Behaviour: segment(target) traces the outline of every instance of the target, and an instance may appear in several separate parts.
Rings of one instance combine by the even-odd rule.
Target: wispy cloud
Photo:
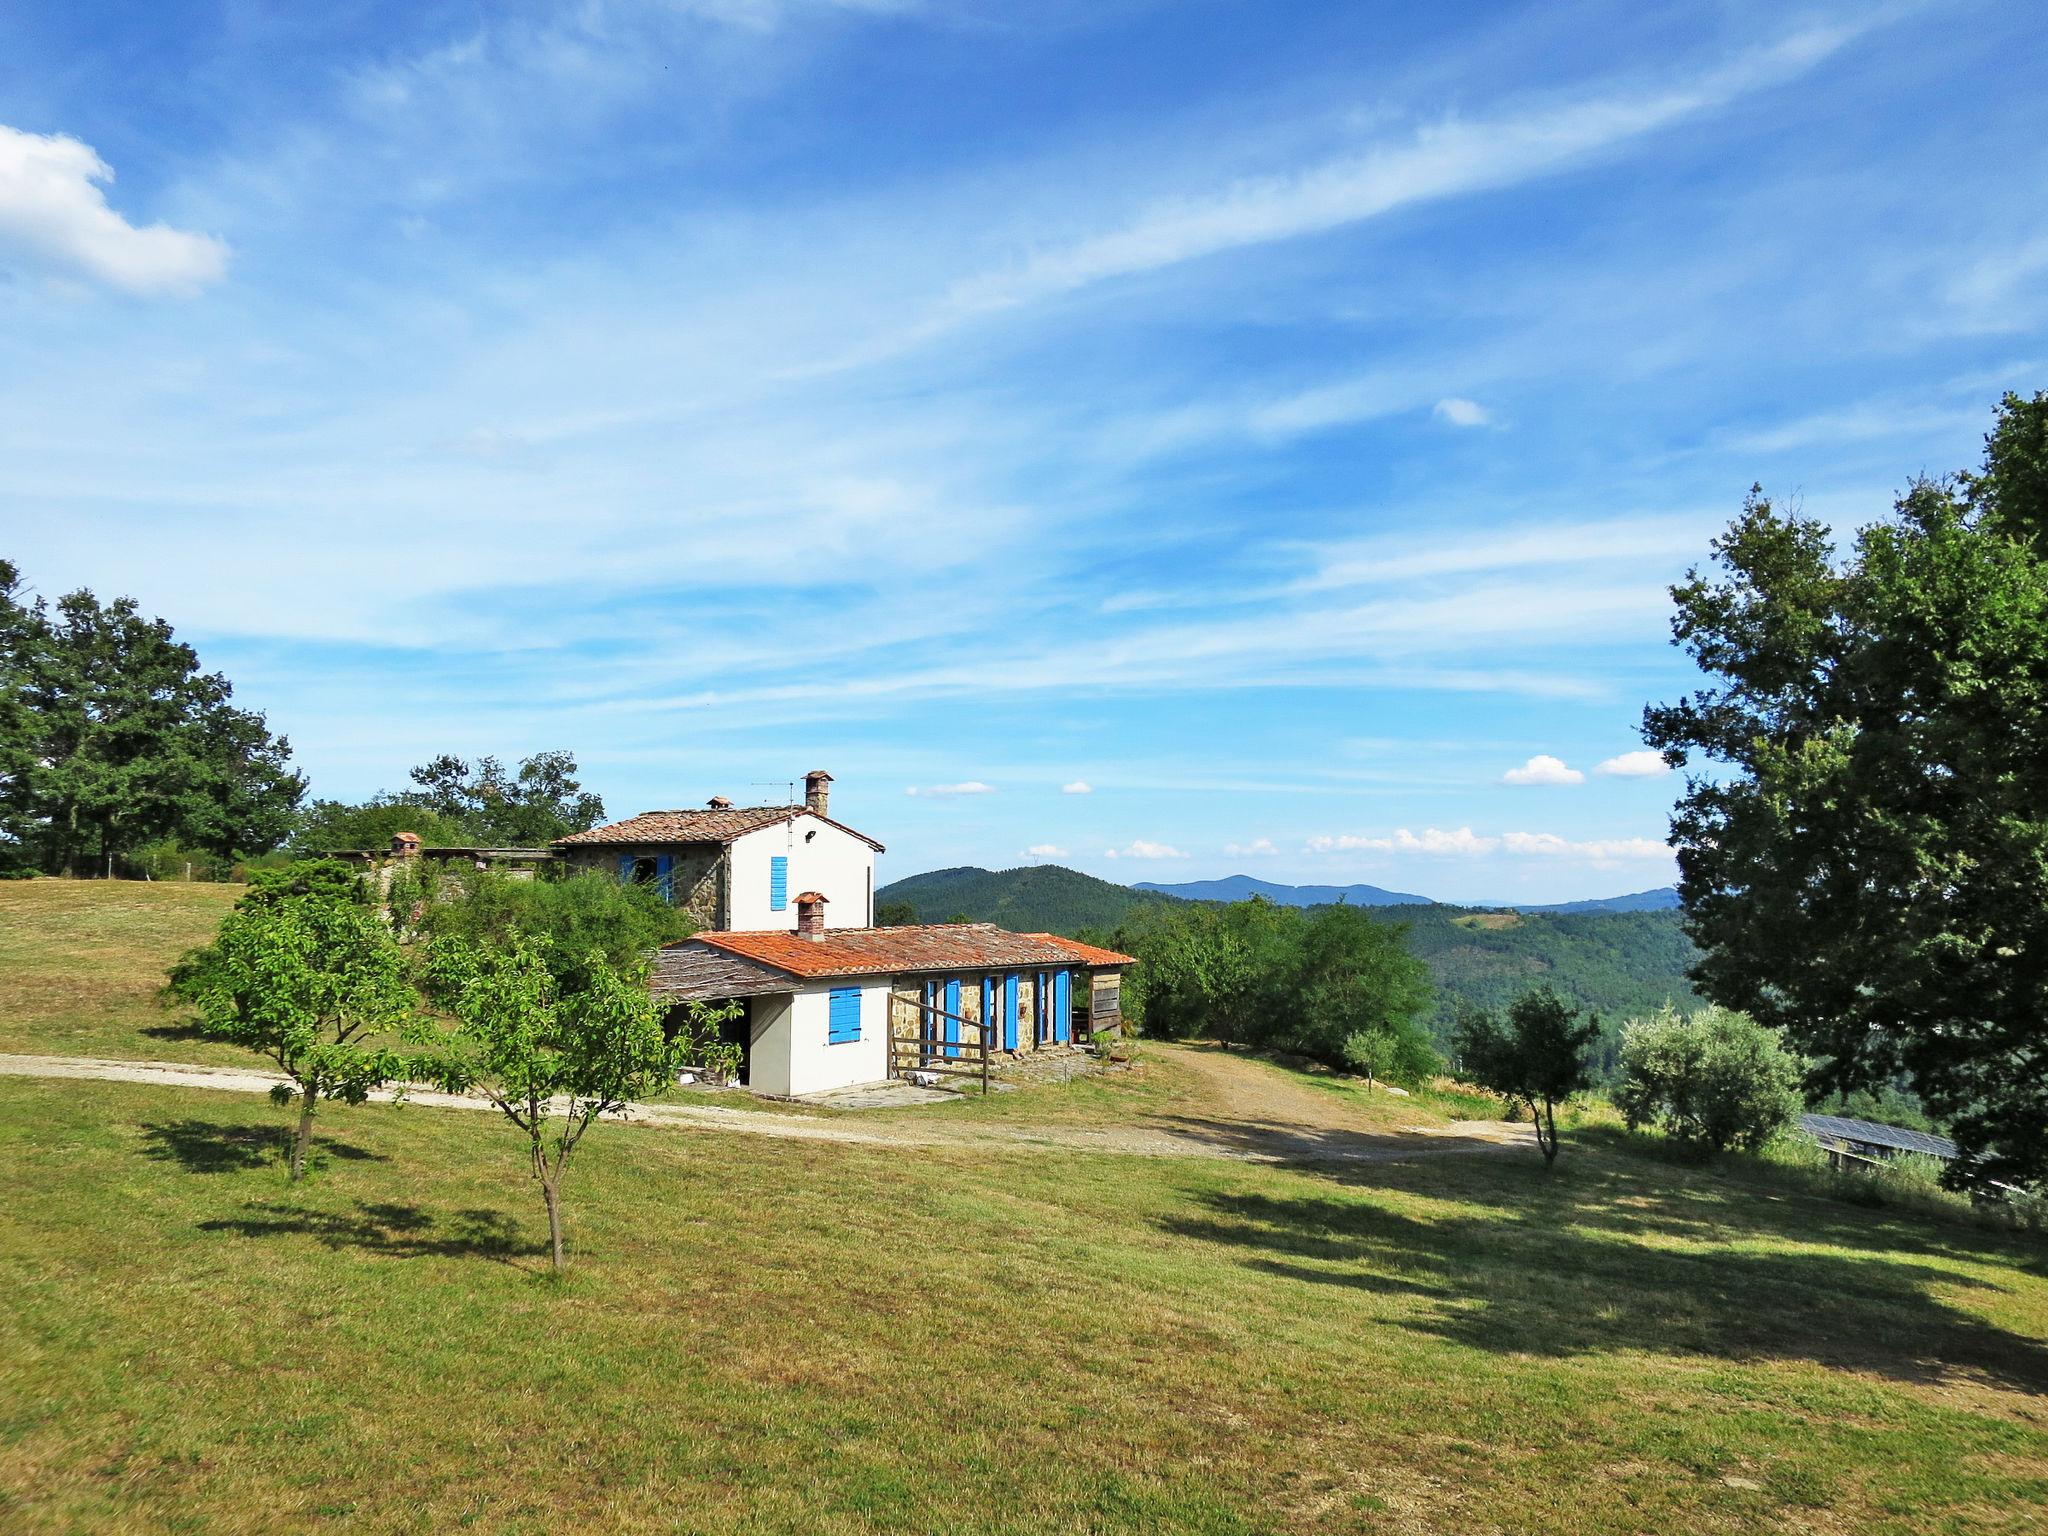
[[[1418,129],[1404,142],[1390,143],[1287,174],[1248,178],[1205,192],[1162,200],[1119,228],[1041,251],[1015,267],[960,282],[947,296],[938,323],[1008,309],[1106,280],[1138,274],[1236,249],[1319,233],[1421,203],[1508,186],[1549,175],[1767,87],[1797,78],[1846,44],[1861,27],[1813,27],[1662,90],[1588,92],[1579,99],[1542,104],[1517,114],[1477,120],[1450,118]]]
[[[1225,844],[1222,851],[1227,857],[1246,858],[1277,856],[1278,850],[1272,840],[1266,837],[1259,837],[1249,842],[1243,843],[1233,842]]]
[[[1092,787],[1088,782],[1081,780],[1075,780],[1062,785],[1061,793],[1067,795],[1086,795],[1093,792]]]
[[[228,258],[227,244],[211,236],[176,229],[161,223],[137,227],[107,204],[104,187],[114,181],[114,171],[88,145],[66,135],[36,135],[0,125],[0,258],[11,252],[17,261],[61,276],[80,277],[137,295],[189,295],[224,275]]]
[[[1067,856],[1067,850],[1063,847],[1049,843],[1040,843],[1032,845],[1026,849],[1027,855],[1040,858],[1060,858]]]
[[[987,795],[995,792],[993,786],[979,781],[966,781],[958,783],[906,787],[905,794],[911,797],[940,798]]]
[[[1113,848],[1105,849],[1102,856],[1109,860],[1126,859],[1155,860],[1188,858],[1189,854],[1171,845],[1137,838],[1121,849]]]
[[[1491,424],[1492,415],[1486,408],[1471,400],[1457,397],[1440,399],[1433,408],[1433,414],[1440,419],[1460,428],[1474,428]]]
[[[1403,827],[1386,836],[1323,835],[1312,838],[1306,846],[1312,853],[1369,852],[1461,858],[1472,858],[1497,853],[1520,857],[1575,860],[1603,865],[1626,861],[1668,859],[1671,851],[1663,842],[1641,837],[1575,840],[1556,834],[1513,831],[1496,834],[1476,834],[1469,825],[1447,830],[1429,827],[1419,832]]]

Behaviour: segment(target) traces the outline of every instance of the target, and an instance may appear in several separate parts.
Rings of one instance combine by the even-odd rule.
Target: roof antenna
[[[797,802],[795,781],[751,781],[749,787],[782,788],[786,792],[782,804],[793,805]]]

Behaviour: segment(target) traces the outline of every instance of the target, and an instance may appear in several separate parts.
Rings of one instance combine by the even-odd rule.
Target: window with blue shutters
[[[786,910],[788,905],[788,857],[778,855],[770,858],[770,906],[772,911],[780,912]]]
[[[857,987],[834,988],[829,995],[828,1030],[828,1044],[857,1043],[860,1038],[861,1008],[861,989]]]

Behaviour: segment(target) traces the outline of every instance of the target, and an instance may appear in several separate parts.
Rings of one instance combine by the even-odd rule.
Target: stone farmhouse
[[[1120,976],[1132,958],[1047,934],[1016,934],[985,924],[874,927],[875,860],[882,843],[830,817],[828,772],[808,773],[801,805],[737,807],[719,796],[700,810],[652,811],[563,839],[554,846],[558,857],[653,885],[703,924],[701,931],[657,954],[652,984],[657,999],[671,1004],[734,1001],[743,1009],[731,1036],[742,1049],[742,1082],[758,1093],[791,1098],[913,1076],[986,1077],[992,1061],[1067,1048],[1120,1028]]]
[[[830,817],[830,774],[808,773],[802,803],[741,808],[720,795],[699,809],[655,810],[559,839],[548,849],[423,848],[413,834],[400,833],[388,851],[345,853],[387,888],[395,867],[422,858],[460,878],[460,869],[495,870],[526,879],[552,864],[594,869],[652,887],[695,919],[700,931],[656,954],[651,985],[657,1000],[677,1007],[693,1002],[737,1002],[742,1010],[729,1038],[742,1048],[741,1082],[766,1096],[797,1097],[911,1077],[982,1079],[1003,1061],[1063,1050],[1121,1030],[1120,977],[1133,958],[1049,934],[1019,934],[986,924],[874,926],[875,860],[882,843]]]

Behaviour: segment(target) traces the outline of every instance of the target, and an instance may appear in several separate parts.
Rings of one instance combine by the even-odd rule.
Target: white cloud
[[[1460,428],[1473,428],[1490,424],[1492,416],[1482,405],[1468,399],[1451,397],[1437,401],[1432,412],[1438,418]]]
[[[1229,857],[1261,857],[1277,855],[1278,850],[1270,838],[1261,837],[1248,843],[1229,843],[1224,845],[1223,852]]]
[[[0,125],[0,251],[10,250],[61,274],[80,276],[135,294],[188,294],[223,276],[229,251],[224,242],[209,236],[177,230],[160,223],[138,228],[108,206],[101,183],[111,183],[115,173],[88,145],[66,135],[36,135]]]
[[[1308,850],[1319,853],[1362,851],[1446,857],[1471,857],[1499,852],[1516,857],[1566,859],[1603,864],[1632,860],[1669,859],[1669,847],[1653,839],[1634,837],[1574,841],[1552,833],[1512,831],[1497,835],[1475,834],[1469,826],[1446,831],[1434,827],[1418,832],[1403,827],[1388,836],[1326,835],[1310,838]]]
[[[1061,791],[1065,795],[1086,795],[1092,793],[1092,786],[1085,781],[1076,780],[1063,785]]]
[[[1503,774],[1502,782],[1509,785],[1528,786],[1532,785],[1551,786],[1580,784],[1586,778],[1582,771],[1571,768],[1558,758],[1547,754],[1538,754],[1530,758],[1526,763]]]
[[[1651,749],[1642,749],[1625,753],[1602,761],[1596,767],[1596,772],[1608,776],[1629,778],[1654,777],[1670,770],[1661,752]]]
[[[1407,828],[1399,829],[1389,837],[1367,837],[1350,835],[1312,837],[1307,846],[1311,852],[1365,851],[1415,853],[1436,856],[1467,856],[1490,853],[1499,846],[1499,838],[1477,835],[1468,826],[1449,831],[1429,827],[1419,834]]]
[[[1189,857],[1186,853],[1172,846],[1140,839],[1132,842],[1123,849],[1105,849],[1103,856],[1107,859],[1129,858],[1142,859],[1177,859]]]
[[[980,781],[966,781],[962,783],[907,787],[905,792],[907,796],[941,798],[990,794],[994,792],[993,787]]]
[[[1031,845],[1026,851],[1029,856],[1044,858],[1057,858],[1066,856],[1067,850],[1062,847],[1047,843]]]
[[[1577,859],[1603,863],[1625,860],[1669,858],[1671,850],[1664,843],[1640,837],[1584,841],[1572,841],[1550,833],[1508,832],[1500,840],[1504,852],[1519,856]]]

